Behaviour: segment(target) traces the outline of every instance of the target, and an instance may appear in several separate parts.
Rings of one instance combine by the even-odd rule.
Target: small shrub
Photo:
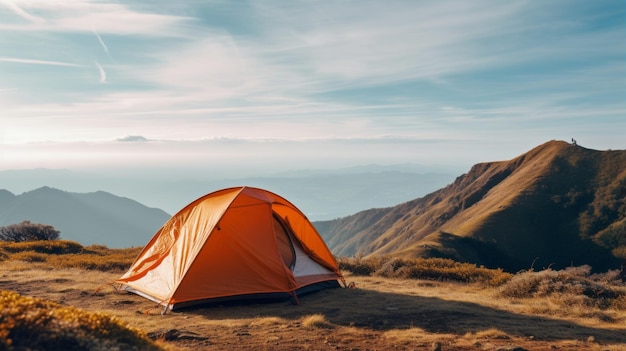
[[[45,224],[33,223],[29,221],[24,221],[18,224],[14,224],[7,226],[0,227],[0,241],[22,242],[25,241],[48,240],[55,240],[59,238],[60,232],[50,225]]]
[[[306,316],[302,318],[302,326],[308,328],[329,329],[333,328],[333,325],[327,321],[324,315],[320,314],[314,314],[312,315]]]
[[[375,264],[373,264],[372,260],[364,260],[360,258],[352,258],[354,259],[346,258],[339,258],[338,262],[340,269],[343,270],[349,271],[353,274],[359,276],[368,276],[378,269]]]
[[[584,306],[604,309],[621,304],[626,298],[626,290],[623,286],[619,286],[612,273],[608,273],[611,278],[607,279],[607,275],[589,275],[590,267],[584,266],[557,271],[549,269],[537,272],[531,271],[520,272],[500,288],[500,296],[512,298],[549,298],[552,302],[565,306]]]
[[[119,321],[114,317],[101,313],[92,313],[71,307],[65,307],[53,302],[35,298],[25,297],[13,292],[0,291],[0,350],[49,350],[53,349],[76,350],[109,350],[113,349],[160,350],[159,346],[155,344],[145,335],[137,329],[131,328]]]

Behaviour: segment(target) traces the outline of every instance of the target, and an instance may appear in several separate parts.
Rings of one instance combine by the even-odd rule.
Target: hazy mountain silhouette
[[[145,245],[154,234],[171,216],[160,209],[149,208],[131,199],[116,196],[106,192],[82,193],[72,193],[48,187],[43,187],[16,196],[7,190],[0,190],[0,225],[3,226],[28,220],[32,222],[53,225],[60,233],[60,238],[79,242],[84,245],[95,244],[103,244],[113,248]]]
[[[340,256],[392,255],[402,257],[445,257],[514,271],[524,269],[589,264],[596,270],[617,269],[626,257],[626,151],[597,151],[560,141],[550,141],[512,160],[477,164],[446,187],[420,198],[392,207],[367,210],[339,219],[314,223],[334,253]]]
[[[422,196],[451,182],[459,172],[439,167],[406,164],[385,166],[371,165],[338,169],[318,169],[296,170],[250,176],[224,173],[220,170],[184,169],[174,168],[158,170],[110,171],[89,172],[59,169],[36,169],[0,171],[0,185],[14,193],[19,193],[44,186],[80,193],[101,190],[131,198],[150,207],[161,208],[172,215],[194,200],[210,192],[225,188],[246,185],[270,190],[290,200],[312,220],[325,220],[347,216],[368,208],[390,206]],[[257,174],[248,172],[244,174]]]

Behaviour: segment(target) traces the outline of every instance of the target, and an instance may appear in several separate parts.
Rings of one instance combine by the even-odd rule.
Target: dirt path
[[[497,299],[489,290],[456,284],[349,277],[349,281],[356,282],[357,289],[333,289],[300,297],[300,306],[288,301],[265,303],[208,306],[161,315],[161,309],[153,303],[136,295],[116,292],[109,284],[121,274],[74,269],[52,270],[45,266],[8,261],[0,263],[0,290],[11,290],[23,295],[43,298],[91,311],[100,311],[114,315],[132,326],[140,329],[175,349],[216,350],[434,350],[438,342],[441,350],[512,350],[516,348],[531,350],[626,350],[626,327],[622,321],[603,322],[597,319],[575,320],[553,315],[547,316],[523,314],[524,306]]]

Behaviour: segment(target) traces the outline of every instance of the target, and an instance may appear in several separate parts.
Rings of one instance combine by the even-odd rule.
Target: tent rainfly
[[[297,299],[298,294],[328,287],[338,287],[343,278],[335,259],[319,234],[303,213],[287,200],[269,191],[251,187],[235,187],[220,190],[206,195],[192,202],[170,218],[148,243],[127,272],[116,281],[116,289],[132,292],[161,304],[170,310],[206,302],[247,298],[292,296]]]

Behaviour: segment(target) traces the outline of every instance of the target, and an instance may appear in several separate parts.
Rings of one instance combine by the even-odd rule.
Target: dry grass
[[[619,271],[610,271],[604,274],[590,274],[590,267],[583,266],[556,271],[550,269],[537,272],[530,271],[518,273],[508,282],[500,287],[498,294],[515,303],[524,305],[526,313],[549,315],[556,315],[564,317],[587,319],[609,322],[625,322],[624,310],[626,312],[626,287],[619,277]]]
[[[47,254],[66,254],[79,253],[83,251],[83,246],[76,242],[64,240],[42,240],[40,241],[10,242],[6,242],[0,241],[0,249],[8,253],[28,252],[29,251]]]
[[[353,261],[368,269],[371,275],[361,276],[345,271],[346,278],[355,288],[327,290],[299,297],[300,306],[292,302],[210,305],[161,315],[161,309],[152,302],[135,295],[116,291],[107,285],[122,274],[116,269],[108,270],[88,269],[90,260],[96,260],[95,266],[103,268],[106,258],[135,256],[136,250],[114,250],[99,246],[82,248],[83,253],[52,254],[43,262],[27,262],[19,255],[28,256],[37,251],[5,252],[7,260],[0,262],[0,290],[16,292],[22,296],[43,299],[42,306],[50,312],[58,308],[73,308],[82,312],[111,318],[102,325],[117,322],[139,332],[137,338],[149,337],[160,342],[156,346],[172,349],[215,350],[235,349],[242,350],[319,350],[324,349],[347,350],[432,350],[434,345],[440,345],[443,350],[492,350],[518,346],[530,350],[569,349],[626,351],[626,310],[623,303],[624,285],[612,271],[602,275],[591,275],[585,267],[561,271],[525,272],[508,276],[499,271],[442,260],[402,261],[381,258],[377,261]],[[84,341],[98,336],[99,331],[74,325],[73,329],[82,330],[79,339],[95,348],[100,341]],[[0,325],[10,318],[28,318],[28,311],[17,309],[10,315],[3,309],[0,315]],[[81,255],[86,264],[57,266],[56,257],[77,261]],[[117,326],[107,326],[112,335],[127,333]],[[405,275],[406,271],[429,272],[421,278],[413,273]],[[56,322],[50,325],[53,331],[63,322]]]
[[[46,262],[50,256],[47,254],[45,254],[33,251],[20,251],[22,252],[17,252],[10,255],[10,258],[14,260],[22,261],[27,262]]]
[[[471,333],[467,336],[470,336],[476,339],[509,339],[510,337],[508,334],[498,329],[494,328],[489,329],[477,332],[474,334]]]
[[[3,256],[6,259],[18,260],[28,262],[46,262],[56,268],[79,268],[91,270],[110,271],[123,271],[127,269],[137,257],[141,249],[138,247],[122,249],[111,249],[102,245],[93,245],[85,247],[75,242],[63,240],[53,240],[49,241],[11,242],[0,242],[0,262]]]
[[[532,271],[520,272],[502,286],[500,292],[502,296],[514,298],[549,298],[553,300],[560,300],[564,306],[579,305],[601,309],[605,309],[613,307],[619,309],[626,309],[625,299],[626,295],[626,289],[620,280],[618,271],[610,271],[604,274],[590,274],[590,267],[586,266],[574,267],[559,271],[549,269],[537,272]]]
[[[85,350],[135,349],[144,350],[158,350],[162,349],[149,339],[143,332],[127,326],[117,319],[102,313],[90,313],[76,308],[62,306],[56,303],[40,299],[22,296],[14,292],[0,291],[0,349],[5,350],[18,349],[52,349]]]
[[[303,317],[301,322],[303,327],[308,328],[322,328],[329,329],[334,328],[332,324],[328,322],[323,314],[317,313],[318,314],[314,314]]]
[[[477,266],[473,264],[457,262],[449,259],[435,258],[419,258],[413,259],[395,258],[387,256],[380,256],[365,259],[357,258],[343,258],[339,260],[340,269],[349,271],[356,275],[371,275],[391,278],[410,279],[420,279],[442,281],[454,281],[466,283],[479,283],[494,286],[500,285],[511,279],[512,275],[500,269],[490,269]]]

